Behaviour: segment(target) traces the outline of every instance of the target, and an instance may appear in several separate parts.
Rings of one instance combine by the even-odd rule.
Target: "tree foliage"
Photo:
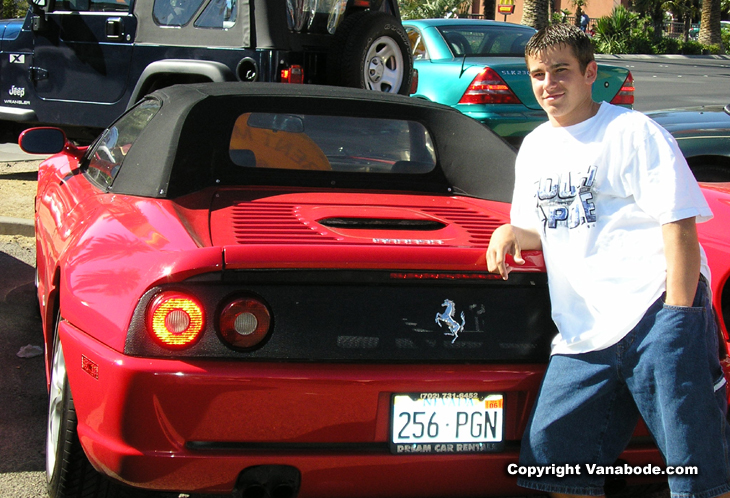
[[[684,42],[688,41],[693,18],[699,18],[699,0],[667,0],[664,4],[665,8],[672,13],[674,17],[683,23],[683,30],[682,28]]]
[[[399,0],[399,6],[402,18],[407,19],[442,18],[449,17],[458,17],[469,12],[470,8],[472,4],[471,0]]]
[[[663,30],[659,30],[658,37],[650,17],[643,17],[637,13],[629,11],[621,6],[617,6],[613,11],[611,16],[604,17],[596,21],[594,25],[595,34],[593,40],[597,53],[626,54],[674,54],[697,55],[704,53],[718,54],[722,52],[721,44],[704,44],[698,41],[690,39],[683,40],[663,36]]]
[[[638,14],[629,11],[620,4],[613,9],[611,16],[605,16],[597,20],[594,26],[595,34],[593,38],[597,51],[601,53],[623,54],[630,53],[631,46],[632,32],[635,28],[639,18]]]
[[[9,19],[21,17],[24,17],[27,12],[28,7],[26,3],[19,5],[16,0],[2,0],[2,19]]]
[[[635,12],[642,13],[650,19],[653,30],[654,41],[657,42],[661,39],[663,31],[664,19],[666,10],[665,7],[666,0],[634,0],[633,7]]]

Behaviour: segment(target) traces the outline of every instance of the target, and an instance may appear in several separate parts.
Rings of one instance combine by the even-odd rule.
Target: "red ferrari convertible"
[[[43,320],[50,397],[46,472],[53,497],[110,496],[117,492],[216,494],[241,497],[446,497],[526,495],[508,468],[517,461],[521,436],[548,359],[554,333],[542,256],[532,252],[507,282],[486,272],[485,251],[492,231],[508,219],[515,151],[485,127],[451,108],[395,95],[317,86],[210,84],[167,88],[150,95],[116,121],[88,149],[72,146],[59,129],[30,129],[19,139],[24,151],[56,154],[40,166],[36,206],[38,293]],[[716,219],[699,227],[713,272],[714,301],[721,319],[730,309],[728,239],[730,189],[719,184],[704,187]],[[640,427],[618,465],[662,465],[661,456]],[[612,482],[612,488],[650,484],[656,477]]]

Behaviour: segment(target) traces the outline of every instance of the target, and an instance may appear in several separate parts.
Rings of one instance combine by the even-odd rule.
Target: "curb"
[[[34,221],[26,219],[7,217],[0,216],[0,235],[18,235],[30,237],[35,237],[34,225]]]

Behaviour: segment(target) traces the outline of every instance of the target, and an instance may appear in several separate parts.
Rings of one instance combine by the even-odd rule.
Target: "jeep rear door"
[[[136,29],[136,20],[130,11],[129,0],[60,0],[55,3],[54,10],[46,14],[47,24],[36,32],[32,76],[37,95],[45,100],[100,103],[109,104],[117,102],[124,96],[128,86],[128,75]],[[102,122],[83,122],[83,107],[74,109],[74,113],[80,113],[81,124],[93,126],[106,126],[116,115],[116,111]]]

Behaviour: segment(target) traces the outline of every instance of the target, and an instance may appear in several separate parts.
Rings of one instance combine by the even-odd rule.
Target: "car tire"
[[[716,164],[712,162],[702,162],[704,163],[691,164],[691,169],[695,177],[698,182],[730,182],[730,167],[722,164]]]
[[[65,358],[58,334],[59,317],[56,322],[52,362],[50,372],[49,404],[47,426],[46,455],[46,474],[49,497],[54,498],[109,498],[118,496],[113,483],[100,474],[92,467],[85,454],[78,438],[76,413],[68,381]]]
[[[97,472],[88,460],[79,440],[77,430],[77,420],[74,403],[69,385],[64,354],[58,335],[59,316],[56,321],[52,362],[50,372],[49,407],[48,412],[46,450],[46,470],[47,490],[50,498],[168,498],[177,497],[178,493],[160,493],[132,488],[116,482]]]
[[[92,468],[81,447],[77,433],[77,423],[74,405],[69,387],[64,354],[57,332],[59,319],[57,320],[50,374],[49,402],[46,441],[46,475],[48,486],[48,493],[51,498],[60,498],[81,497],[82,489],[98,488],[101,476]],[[89,496],[104,496],[97,492]]]
[[[339,26],[333,38],[328,57],[328,66],[329,83],[335,85],[368,89],[390,93],[397,93],[405,95],[410,94],[412,59],[407,34],[398,20],[392,15],[382,12],[365,11],[349,15]]]

